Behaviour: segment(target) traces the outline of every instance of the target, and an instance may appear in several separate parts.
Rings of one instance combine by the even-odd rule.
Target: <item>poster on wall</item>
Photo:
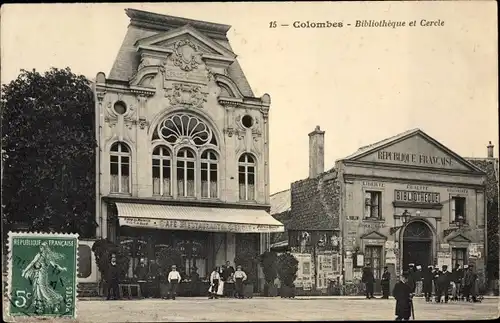
[[[396,256],[394,250],[390,249],[386,251],[385,258],[385,263],[388,264],[396,264]]]
[[[448,266],[448,270],[451,271],[452,267],[452,260],[451,253],[449,252],[439,252],[437,253],[438,263],[438,267],[441,269],[443,265],[447,265]]]
[[[356,267],[364,267],[364,255],[362,254],[356,254]]]
[[[481,246],[480,244],[472,243],[469,246],[469,257],[474,258],[481,258],[481,254],[480,249],[481,251]]]
[[[312,285],[312,274],[313,270],[312,265],[312,259],[310,254],[298,253],[291,254],[298,260],[298,266],[297,277],[294,283],[296,287],[300,288],[304,288],[305,290],[309,288],[310,289]]]

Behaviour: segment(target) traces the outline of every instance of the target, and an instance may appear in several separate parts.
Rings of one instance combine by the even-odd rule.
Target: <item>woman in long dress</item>
[[[63,259],[65,255],[52,251],[45,241],[40,246],[40,251],[35,256],[28,266],[23,271],[21,276],[32,281],[32,303],[35,307],[36,312],[43,312],[50,309],[53,313],[57,313],[64,298],[50,286],[48,279],[50,266],[62,271],[66,271],[66,267],[61,267],[57,262]]]

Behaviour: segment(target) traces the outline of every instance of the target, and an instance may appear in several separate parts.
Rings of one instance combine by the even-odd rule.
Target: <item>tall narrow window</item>
[[[165,146],[159,146],[154,149],[153,154],[152,164],[153,184],[153,194],[157,195],[166,196],[171,196],[171,156],[170,151]]]
[[[112,145],[110,151],[110,173],[111,177],[110,190],[113,193],[130,193],[130,151],[127,145],[121,142],[117,142]]]
[[[450,205],[451,213],[450,222],[460,222],[465,223],[466,221],[466,198],[464,197],[453,197],[450,201]]]
[[[380,219],[381,217],[381,192],[375,191],[366,191],[365,194],[365,218],[372,219]]]
[[[253,156],[249,154],[243,154],[239,159],[239,164],[238,162],[239,170],[239,196],[240,200],[255,200],[255,181],[256,177],[255,166],[255,160]]]
[[[365,249],[365,264],[369,264],[372,270],[375,279],[380,279],[381,275],[382,261],[382,247],[376,246],[366,246]]]
[[[177,154],[177,184],[178,196],[183,197],[195,197],[195,156],[192,150],[186,148],[182,148]]]
[[[201,196],[205,198],[218,198],[218,164],[216,152],[209,150],[203,152],[201,156]]]
[[[452,248],[452,267],[454,268],[456,264],[459,264],[462,269],[464,265],[467,264],[467,248]]]

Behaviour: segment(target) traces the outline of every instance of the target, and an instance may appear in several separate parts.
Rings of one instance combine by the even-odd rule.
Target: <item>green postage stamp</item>
[[[76,318],[77,288],[78,234],[62,234],[9,232],[8,279],[7,283],[8,297],[7,315],[11,317],[15,316]]]

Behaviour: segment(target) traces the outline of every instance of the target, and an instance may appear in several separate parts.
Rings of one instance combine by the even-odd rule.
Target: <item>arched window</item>
[[[177,174],[177,192],[178,196],[183,197],[195,197],[195,164],[196,160],[195,155],[193,151],[187,148],[183,148],[177,152],[177,164],[176,168]]]
[[[116,142],[111,146],[110,153],[110,176],[111,174],[110,191],[113,193],[130,193],[130,165],[131,167],[130,158],[130,151],[129,147],[125,144],[120,142]]]
[[[218,163],[217,156],[215,152],[211,150],[207,150],[202,153],[201,158],[201,196],[204,198],[218,198]]]
[[[153,194],[158,195],[167,196],[171,196],[171,181],[172,161],[171,154],[168,148],[163,146],[157,146],[153,152],[152,166],[153,182]]]
[[[256,177],[255,164],[255,160],[253,156],[249,154],[243,154],[239,159],[238,165],[239,181],[239,196],[240,200],[255,200],[255,181]]]

